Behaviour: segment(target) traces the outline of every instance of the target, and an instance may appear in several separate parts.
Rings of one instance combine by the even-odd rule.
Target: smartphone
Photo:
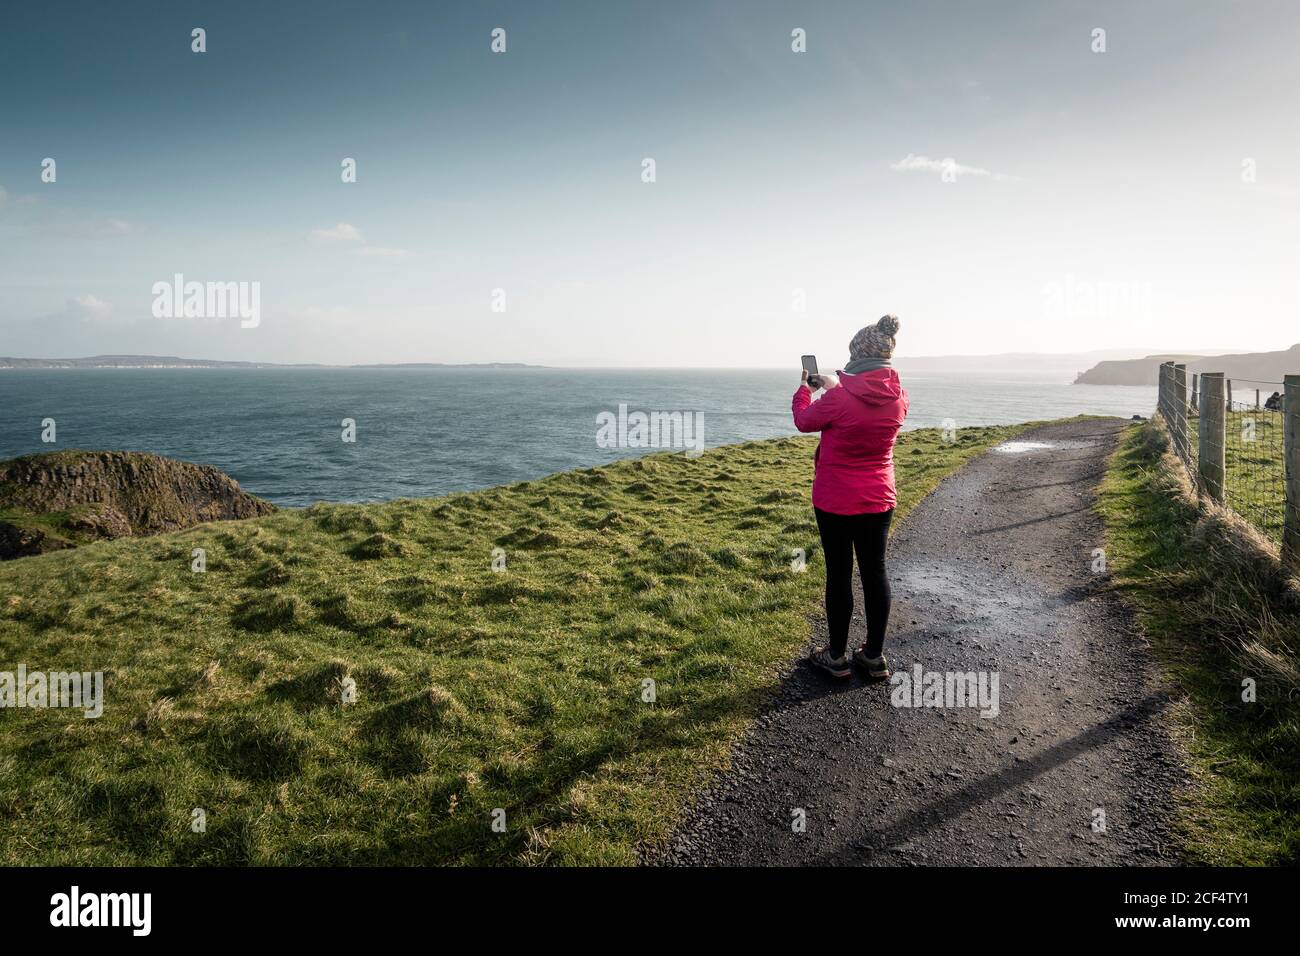
[[[802,355],[801,360],[803,369],[808,372],[808,385],[815,390],[821,387],[821,384],[815,355]]]

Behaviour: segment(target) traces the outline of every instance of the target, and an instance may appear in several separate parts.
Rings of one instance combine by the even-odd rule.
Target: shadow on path
[[[848,862],[845,857],[859,858],[865,854],[900,846],[955,818],[971,808],[1021,786],[1089,750],[1102,746],[1129,730],[1150,721],[1170,705],[1168,696],[1152,694],[1122,710],[1105,721],[1015,766],[973,782],[941,800],[922,807],[879,832],[873,845],[856,844],[827,854],[815,861],[819,865],[833,865]]]

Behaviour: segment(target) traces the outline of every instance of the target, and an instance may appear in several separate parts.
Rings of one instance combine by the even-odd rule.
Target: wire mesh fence
[[[1279,382],[1249,382],[1244,390],[1226,382],[1221,374],[1207,373],[1188,391],[1184,370],[1168,365],[1161,367],[1159,411],[1170,432],[1173,448],[1198,491],[1224,504],[1272,540],[1281,544],[1288,506],[1287,499],[1284,384]]]
[[[1161,365],[1158,395],[1158,408],[1169,430],[1174,451],[1186,468],[1192,481],[1196,483],[1195,445],[1194,439],[1196,419],[1192,418],[1188,400],[1185,372],[1170,364]]]
[[[1284,421],[1281,409],[1256,408],[1248,403],[1231,401],[1224,432],[1226,449],[1225,501],[1227,505],[1280,544],[1286,507],[1283,439],[1284,435]]]
[[[1277,543],[1281,542],[1285,505],[1285,484],[1283,442],[1284,422],[1281,409],[1257,408],[1251,403],[1226,399],[1221,428],[1199,429],[1203,411],[1195,416],[1197,427],[1189,428],[1192,451],[1191,460],[1197,463],[1195,476],[1202,490],[1212,490],[1216,498]],[[1202,455],[1201,444],[1208,446]],[[1213,483],[1215,487],[1207,489],[1207,483]]]

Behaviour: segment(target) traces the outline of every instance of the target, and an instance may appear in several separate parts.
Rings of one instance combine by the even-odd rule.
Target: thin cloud
[[[360,243],[361,245],[352,249],[355,254],[370,257],[394,258],[408,256],[409,252],[404,248],[368,245],[359,229],[353,225],[341,222],[332,227],[311,230],[308,237],[311,242],[318,245],[331,244]]]
[[[64,239],[110,239],[131,235],[137,232],[137,226],[123,219],[90,215],[76,209],[59,208],[41,204],[36,196],[29,194],[14,194],[0,184],[0,212],[5,218],[8,225],[22,232],[53,236]]]
[[[67,304],[67,311],[69,315],[78,318],[90,320],[101,320],[110,317],[114,309],[111,304],[88,293],[69,300]]]
[[[10,192],[0,184],[0,213],[4,213],[7,209],[12,210],[16,213],[21,210],[27,209],[35,205],[37,201],[36,197],[30,195],[16,194]]]
[[[361,233],[355,226],[345,223],[338,223],[333,228],[318,229],[312,230],[309,234],[309,238],[312,242],[321,243],[364,241]]]
[[[45,234],[67,239],[90,240],[116,239],[136,234],[138,230],[135,225],[123,219],[86,216],[77,211],[37,207],[37,201],[32,197],[22,196],[13,201],[14,208],[30,209],[28,215],[22,217],[17,225]]]
[[[892,170],[902,172],[930,172],[942,175],[947,172],[954,179],[964,176],[985,177],[1000,181],[1012,180],[1016,177],[995,173],[986,169],[962,164],[950,157],[943,159],[933,159],[923,155],[909,154],[902,159],[890,164]]]

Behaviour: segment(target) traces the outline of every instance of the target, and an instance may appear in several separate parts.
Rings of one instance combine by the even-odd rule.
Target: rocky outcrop
[[[271,513],[275,506],[243,491],[235,480],[214,467],[187,463],[147,453],[67,451],[21,457],[0,463],[0,560],[38,554],[100,540],[178,530],[201,522],[249,518]]]

